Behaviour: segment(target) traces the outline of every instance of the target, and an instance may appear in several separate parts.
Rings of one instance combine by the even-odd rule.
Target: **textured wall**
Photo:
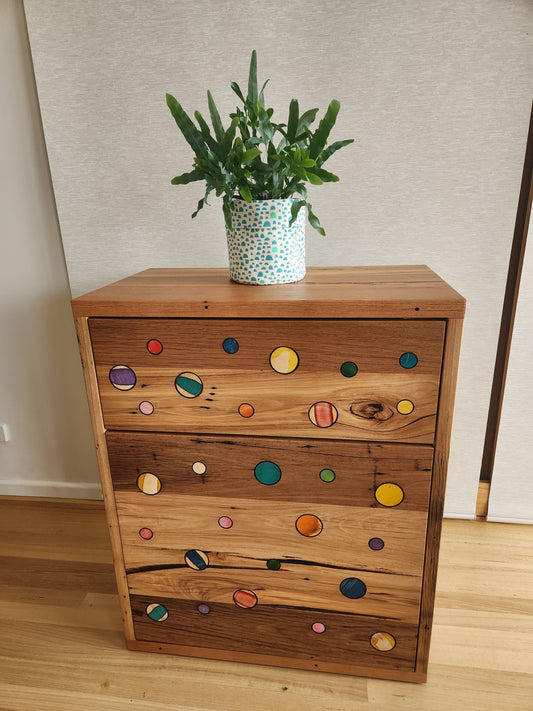
[[[473,515],[506,271],[518,194],[531,99],[533,6],[529,0],[459,0],[436,1],[296,0],[290,3],[273,0],[243,4],[234,0],[127,1],[69,0],[26,0],[25,4],[47,143],[70,279],[75,295],[149,266],[224,266],[227,262],[222,214],[216,201],[193,221],[189,217],[202,193],[198,186],[170,187],[170,178],[190,167],[190,151],[174,125],[163,98],[169,90],[189,109],[206,109],[205,88],[211,88],[223,114],[235,108],[228,81],[245,83],[251,48],[258,49],[260,78],[271,78],[266,97],[283,116],[293,95],[306,107],[324,107],[333,96],[343,103],[335,138],[356,137],[356,143],[333,157],[330,168],[341,176],[341,183],[312,189],[311,199],[329,235],[324,240],[308,229],[307,249],[309,265],[404,263],[428,263],[469,300],[446,511],[459,516]]]
[[[85,397],[73,321],[69,306],[70,294],[40,118],[21,0],[1,0],[0,5],[0,95],[3,99],[3,109],[0,113],[0,241],[0,423],[8,424],[10,441],[0,444],[0,495],[61,496],[80,498],[98,498],[100,491],[94,447],[89,432],[89,415]]]

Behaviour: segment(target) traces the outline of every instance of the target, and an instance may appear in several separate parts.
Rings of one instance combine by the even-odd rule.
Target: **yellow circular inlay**
[[[298,367],[299,361],[298,353],[291,348],[284,346],[275,349],[270,356],[270,363],[272,368],[277,372],[283,374],[288,374],[294,371]]]
[[[373,634],[370,640],[371,645],[378,651],[389,651],[393,649],[396,645],[396,640],[391,634],[384,632],[377,632]]]
[[[137,485],[140,491],[144,493],[149,495],[153,495],[158,494],[161,488],[161,482],[157,476],[149,472],[146,472],[139,475],[137,479]]]
[[[375,492],[375,498],[382,506],[393,507],[398,505],[403,501],[404,495],[404,491],[399,485],[392,483],[386,483],[379,485]]]
[[[407,415],[413,412],[414,408],[414,403],[409,400],[405,399],[398,402],[397,406],[397,410],[400,414]]]

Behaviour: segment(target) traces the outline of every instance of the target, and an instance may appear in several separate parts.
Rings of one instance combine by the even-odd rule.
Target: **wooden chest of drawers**
[[[109,525],[128,648],[414,681],[426,679],[446,469],[464,300],[427,267],[420,267],[311,268],[302,283],[270,287],[243,286],[228,282],[226,270],[148,270],[73,301]]]

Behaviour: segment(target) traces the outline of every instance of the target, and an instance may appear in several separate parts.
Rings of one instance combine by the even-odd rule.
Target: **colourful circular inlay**
[[[378,486],[375,492],[375,498],[377,502],[386,507],[394,507],[400,504],[404,498],[404,491],[400,486],[394,483],[385,483]]]
[[[384,632],[375,632],[370,639],[371,646],[375,649],[379,651],[389,651],[393,649],[396,645],[396,640],[392,634]]]
[[[258,602],[257,595],[252,591],[244,589],[240,589],[234,592],[233,598],[234,602],[238,607],[244,608],[252,608],[256,606]]]
[[[385,544],[383,540],[382,539],[378,537],[374,537],[369,540],[368,543],[369,548],[372,550],[378,551],[383,549]]]
[[[336,476],[335,472],[331,469],[326,468],[326,469],[321,470],[320,475],[320,479],[325,482],[329,483],[335,480]]]
[[[326,627],[323,623],[319,622],[315,622],[314,624],[313,622],[312,629],[314,633],[320,634],[324,633],[326,629]]]
[[[139,535],[142,539],[147,540],[148,540],[152,539],[153,535],[153,531],[149,528],[144,527],[139,530]]]
[[[239,413],[242,417],[247,418],[252,417],[254,413],[254,408],[251,404],[247,403],[243,403],[239,406],[238,411]]]
[[[357,374],[358,370],[358,366],[352,361],[347,361],[341,364],[340,370],[341,374],[345,377],[353,377]]]
[[[168,617],[168,610],[162,605],[158,603],[150,603],[146,608],[146,612],[148,616],[154,621],[159,622],[166,620]]]
[[[288,374],[293,372],[298,367],[299,361],[299,357],[295,350],[286,346],[282,346],[275,349],[270,355],[270,366],[277,372],[283,374]]]
[[[206,553],[200,550],[189,550],[185,555],[185,561],[187,565],[191,568],[195,570],[204,570],[209,564],[209,559]]]
[[[296,519],[296,530],[302,535],[308,537],[314,537],[321,533],[323,526],[322,521],[315,514],[304,514]]]
[[[139,475],[136,480],[137,486],[142,493],[149,495],[154,495],[158,494],[161,489],[161,482],[159,478],[152,473],[148,472],[144,472]]]
[[[339,588],[342,595],[350,599],[358,599],[363,597],[367,591],[367,587],[363,581],[354,577],[345,578],[340,584]]]
[[[204,615],[210,613],[210,608],[208,604],[202,603],[197,606],[198,613],[199,612]]]
[[[206,471],[207,467],[206,466],[203,462],[199,461],[193,463],[192,468],[193,472],[198,475],[203,475]]]
[[[262,461],[256,465],[254,472],[256,479],[261,483],[265,485],[273,485],[279,482],[281,478],[281,470],[278,465],[270,461]]]
[[[161,342],[157,339],[152,339],[147,342],[147,350],[152,354],[156,355],[160,354],[163,350],[163,346]]]
[[[308,412],[309,419],[315,426],[323,428],[331,427],[337,421],[338,415],[337,409],[330,402],[320,401],[312,405]]]
[[[223,516],[218,519],[218,523],[221,528],[226,529],[230,529],[233,525],[233,520],[229,517],[227,516]]]
[[[226,338],[223,342],[223,348],[226,353],[231,354],[236,353],[239,349],[239,344],[237,340],[233,338]]]
[[[139,405],[139,409],[142,414],[147,415],[151,415],[154,411],[154,406],[151,402],[147,401],[142,401]]]
[[[109,379],[112,385],[117,389],[125,391],[130,390],[136,385],[136,376],[133,370],[129,367],[125,365],[115,365],[109,372]]]
[[[409,352],[405,352],[399,357],[399,362],[402,367],[406,369],[410,369],[416,366],[418,362],[418,358],[415,353]]]
[[[406,399],[398,402],[396,407],[398,412],[403,415],[407,415],[413,412],[414,408],[414,405],[412,401]]]
[[[199,376],[191,372],[183,372],[176,377],[175,382],[175,387],[178,393],[184,397],[189,398],[194,398],[199,396],[203,389],[203,383]]]
[[[281,564],[280,560],[276,559],[270,559],[266,561],[266,565],[269,570],[278,570],[281,568]]]

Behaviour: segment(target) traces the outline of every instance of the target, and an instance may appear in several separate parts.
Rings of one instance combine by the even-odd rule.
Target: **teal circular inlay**
[[[163,621],[168,618],[168,610],[162,605],[157,603],[153,603],[147,606],[146,610],[148,617],[155,621]]]
[[[331,469],[325,468],[327,469],[323,469],[320,473],[320,479],[325,482],[329,483],[333,481],[336,477],[336,476],[335,472]]]
[[[271,570],[279,570],[281,567],[281,563],[279,560],[275,559],[268,559],[266,563],[267,568]]]
[[[270,461],[263,461],[256,465],[254,472],[256,479],[261,483],[267,485],[272,485],[278,483],[281,478],[281,471],[278,465]]]
[[[418,358],[415,353],[409,352],[405,352],[400,356],[399,361],[401,366],[406,369],[410,369],[416,366],[418,362]]]
[[[340,584],[340,591],[342,594],[344,596],[351,599],[358,599],[362,597],[366,594],[367,590],[365,583],[361,580],[357,578],[345,578]]]
[[[346,361],[341,365],[340,370],[341,374],[345,377],[352,377],[356,375],[358,371],[358,366],[352,361]]]
[[[195,373],[185,372],[178,375],[175,380],[175,387],[179,394],[185,397],[192,398],[199,396],[203,389],[203,384],[201,379]]]

